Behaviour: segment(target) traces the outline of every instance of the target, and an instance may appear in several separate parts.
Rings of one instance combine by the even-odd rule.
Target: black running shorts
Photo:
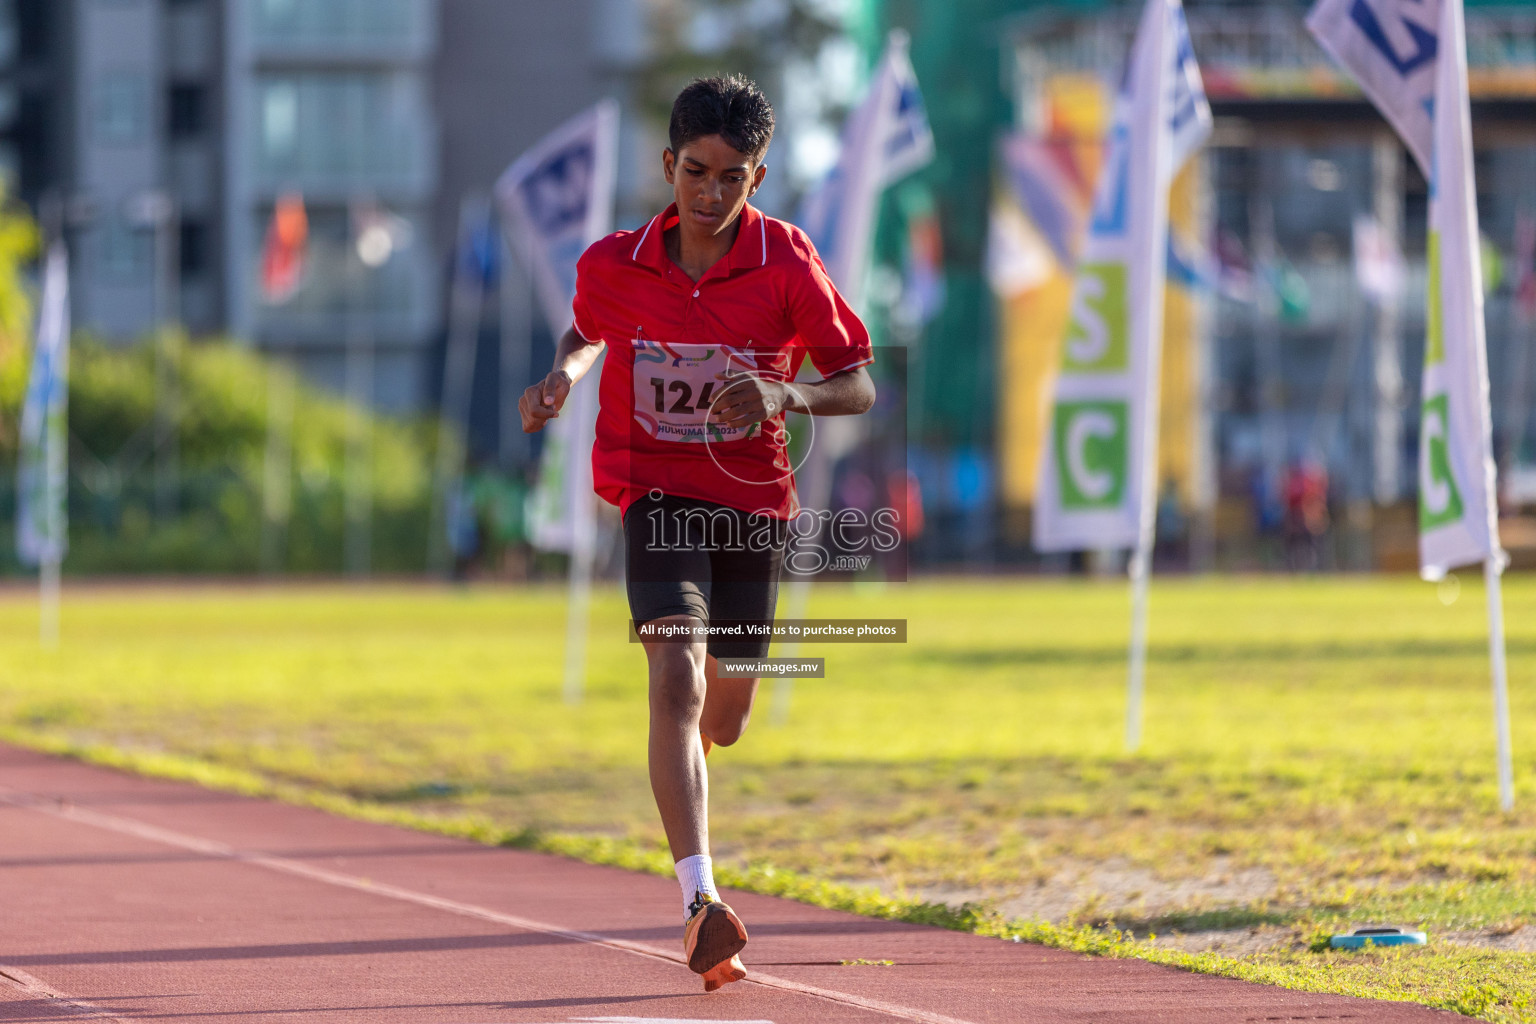
[[[787,523],[766,514],[752,514],[712,502],[651,492],[629,506],[624,517],[627,589],[632,618],[636,625],[670,616],[690,616],[705,624],[772,624],[787,535]],[[709,656],[762,659],[768,651],[770,638],[749,634],[741,636],[711,636],[706,643]]]

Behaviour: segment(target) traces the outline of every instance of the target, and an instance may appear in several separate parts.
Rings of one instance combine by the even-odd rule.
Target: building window
[[[154,234],[150,230],[136,228],[120,218],[113,218],[100,228],[100,248],[99,253],[102,276],[113,283],[121,284],[140,283],[149,277],[153,269],[154,249]]]
[[[11,18],[16,34],[16,54],[25,56],[25,60],[45,60],[51,55],[53,22],[47,0],[23,0],[18,5],[13,1]]]
[[[206,223],[194,220],[186,220],[181,223],[179,231],[179,270],[182,277],[195,277],[206,273],[210,268],[210,230]]]
[[[0,139],[0,192],[13,195],[19,190],[21,178],[21,156],[16,146],[8,140]]]
[[[261,12],[263,19],[267,21],[280,23],[296,17],[299,12],[298,0],[262,0],[262,7]]]
[[[303,284],[299,291],[273,315],[336,318],[335,329],[344,330],[343,318],[357,312],[408,319],[416,315],[424,302],[422,268],[419,255],[414,249],[397,251],[382,267],[358,273],[350,215],[346,206],[311,202],[308,207],[308,245]],[[420,212],[409,208],[393,208],[388,212],[404,219],[417,239],[424,235]],[[273,213],[271,205],[263,205],[254,210],[254,238],[259,241],[269,228]]]
[[[412,174],[421,165],[424,135],[430,116],[420,80],[410,74],[364,71],[287,74],[266,79],[259,87],[261,138],[257,153],[258,173],[288,182],[313,177],[395,176]]]
[[[104,76],[95,87],[94,122],[98,138],[101,142],[111,144],[131,144],[143,141],[147,133],[149,113],[149,92],[147,79],[143,75],[135,73],[119,73]]]
[[[291,157],[297,144],[299,113],[299,102],[297,85],[288,81],[266,83],[262,93],[262,129],[263,151],[268,160],[283,160]]]
[[[186,139],[198,137],[206,131],[208,122],[207,101],[208,92],[205,86],[190,84],[175,84],[170,87],[168,101],[169,123],[169,134],[172,139]]]
[[[10,68],[15,62],[19,51],[20,33],[13,0],[0,0],[0,67]]]
[[[0,84],[0,132],[8,132],[19,115],[21,108],[21,97],[20,90],[13,84]]]

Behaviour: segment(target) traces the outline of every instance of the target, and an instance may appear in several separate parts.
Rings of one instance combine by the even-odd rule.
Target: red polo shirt
[[[738,235],[730,251],[695,282],[667,257],[662,234],[678,222],[675,203],[638,231],[616,233],[590,246],[578,261],[574,329],[589,343],[607,342],[608,351],[601,378],[593,462],[594,487],[599,496],[623,509],[652,489],[788,519],[799,510],[782,412],[749,432],[722,432],[708,423],[708,410],[722,385],[719,375],[750,374],[777,381],[793,381],[806,355],[823,378],[873,361],[868,332],[834,287],[812,244],[802,230],[745,206]]]

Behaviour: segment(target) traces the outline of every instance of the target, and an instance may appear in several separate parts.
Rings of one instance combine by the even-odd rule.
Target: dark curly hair
[[[677,155],[688,142],[711,135],[718,135],[733,148],[760,163],[770,144],[775,124],[773,109],[756,84],[737,74],[696,79],[683,89],[674,102],[669,127],[670,148]]]

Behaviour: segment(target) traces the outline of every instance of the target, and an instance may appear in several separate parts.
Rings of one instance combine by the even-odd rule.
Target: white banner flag
[[[1421,574],[1428,580],[1440,579],[1451,569],[1491,558],[1501,565],[1507,560],[1499,544],[1480,250],[1480,240],[1474,182],[1464,29],[1461,0],[1443,0],[1440,13],[1439,56],[1436,60],[1433,149],[1428,245],[1429,302],[1421,419],[1419,481]]]
[[[21,420],[18,469],[16,541],[19,562],[33,566],[59,565],[67,549],[67,416],[69,333],[70,329],[68,261],[63,242],[55,242],[49,249],[45,269],[41,307],[28,386]]]
[[[1431,174],[1433,108],[1436,92],[1437,22],[1441,0],[1319,0],[1307,16],[1306,25],[1319,44],[1356,79],[1365,94],[1397,131],[1427,177]]]
[[[1148,0],[1115,106],[1114,119],[1074,288],[1071,317],[1064,344],[1047,431],[1033,524],[1035,546],[1042,551],[1137,547],[1157,475],[1157,426],[1168,230],[1168,193],[1174,175],[1210,133],[1211,117],[1179,0]]]
[[[835,167],[807,199],[798,222],[812,240],[838,290],[855,310],[861,309],[879,197],[886,187],[930,162],[934,153],[933,137],[915,75],[908,56],[908,37],[899,30],[890,33],[885,51],[865,99],[847,118],[841,140],[841,155]]]
[[[1307,21],[1320,43],[1344,65],[1401,135],[1430,181],[1430,200],[1427,255],[1428,302],[1419,463],[1420,569],[1426,580],[1438,580],[1455,567],[1482,562],[1489,615],[1490,664],[1494,695],[1500,806],[1507,811],[1513,807],[1513,774],[1500,575],[1508,560],[1499,542],[1484,315],[1480,244],[1474,178],[1463,0],[1320,0]]]
[[[1431,182],[1427,263],[1429,313],[1422,395],[1419,477],[1421,574],[1436,580],[1452,568],[1486,560],[1505,561],[1498,537],[1478,223],[1474,186],[1464,24],[1460,0],[1319,0],[1306,21],[1319,43],[1340,62],[1399,133]]]
[[[811,239],[838,291],[856,312],[861,312],[880,197],[887,187],[932,161],[935,145],[920,91],[908,54],[909,41],[905,31],[892,30],[864,100],[848,115],[841,138],[841,150],[837,164],[807,197],[797,221]],[[816,423],[815,442],[801,464],[801,500],[812,508],[822,508],[829,499],[833,464],[857,445],[867,426],[859,417],[834,417]],[[815,369],[808,359],[800,373],[810,376]]]
[[[547,322],[557,338],[571,325],[578,259],[588,246],[612,231],[619,116],[617,103],[605,100],[561,126],[512,164],[497,182],[496,195],[514,251],[532,271],[537,297]],[[590,460],[598,408],[597,378],[601,366],[595,366],[584,385],[573,389],[561,414],[547,427],[538,481],[530,505],[530,540],[543,550],[573,551],[581,544],[591,544],[595,513]]]

